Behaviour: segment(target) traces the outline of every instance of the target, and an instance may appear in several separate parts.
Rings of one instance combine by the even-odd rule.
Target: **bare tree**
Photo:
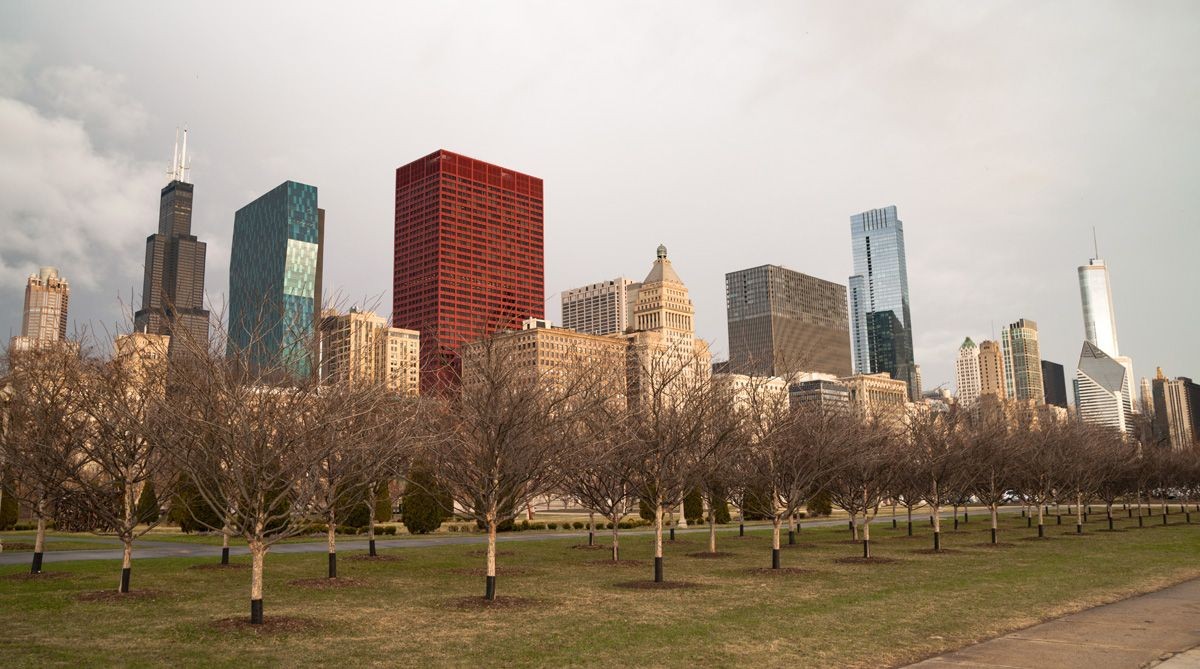
[[[836,473],[827,485],[827,489],[835,503],[851,515],[854,530],[858,528],[857,519],[861,516],[863,559],[871,559],[870,525],[878,513],[879,508],[893,487],[894,479],[898,474],[894,462],[901,452],[899,445],[900,439],[890,422],[860,417],[852,424],[856,427],[848,434],[847,442],[853,444],[852,448],[842,450]]]
[[[178,479],[167,450],[167,441],[163,433],[173,426],[164,419],[167,377],[167,347],[152,341],[125,339],[134,346],[119,346],[113,360],[91,361],[86,367],[81,392],[83,409],[87,417],[87,437],[80,442],[81,466],[74,468],[69,483],[74,493],[70,499],[99,525],[85,529],[115,535],[124,544],[119,593],[129,593],[134,542],[157,525],[161,516],[156,508],[144,515],[139,512],[139,501],[148,484],[163,499],[171,499]]]
[[[7,355],[10,373],[7,424],[2,436],[3,459],[14,475],[13,495],[31,508],[38,524],[30,573],[41,574],[45,545],[46,526],[66,490],[66,482],[72,478],[84,461],[80,450],[89,433],[88,418],[81,392],[84,376],[84,364],[78,346],[69,343],[29,351],[11,352]]]
[[[941,507],[953,501],[955,492],[959,489],[958,481],[964,472],[961,449],[957,447],[961,442],[958,413],[930,412],[912,413],[907,417],[908,438],[912,446],[912,460],[925,484],[920,495],[929,508],[933,525],[933,551],[941,551]]]
[[[606,399],[604,391],[609,389],[601,375],[605,371],[587,363],[583,356],[543,373],[539,367],[520,364],[520,352],[495,336],[467,345],[462,356],[462,386],[460,394],[446,398],[442,419],[445,438],[430,440],[426,456],[433,466],[438,484],[450,492],[460,512],[482,524],[488,530],[485,600],[494,601],[496,584],[496,529],[537,498],[561,488],[561,476],[570,469],[570,455],[579,444],[563,438],[574,422],[581,420]]]
[[[1005,502],[1011,488],[1013,458],[1006,421],[992,420],[982,411],[966,417],[964,425],[965,450],[962,465],[970,470],[971,489],[975,497],[988,507],[990,518],[990,542],[995,545],[998,541],[998,507]]]
[[[631,449],[626,416],[623,411],[614,411],[610,403],[598,405],[596,410],[574,426],[587,431],[591,436],[576,435],[575,442],[579,444],[573,455],[564,479],[562,492],[578,501],[586,509],[607,519],[611,526],[611,557],[613,562],[619,562],[619,525],[622,518],[632,510],[636,502],[631,493],[637,465]]]

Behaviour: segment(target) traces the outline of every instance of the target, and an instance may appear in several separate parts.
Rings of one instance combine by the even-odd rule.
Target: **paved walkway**
[[[134,545],[133,560],[173,557],[218,557],[221,553],[220,545],[158,541],[147,538],[137,540]],[[48,536],[47,541],[86,541],[114,546],[110,549],[56,551],[50,550],[44,553],[44,563],[99,560],[118,560],[122,558],[119,540],[103,537],[60,537]],[[381,549],[402,549],[449,545],[486,544],[486,534],[465,534],[389,539],[377,538],[377,547]],[[550,540],[568,538],[586,538],[586,532],[557,532],[553,533],[504,533],[498,536],[498,543]],[[323,540],[275,544],[269,551],[274,554],[325,552],[328,546]],[[32,552],[0,551],[0,566],[30,563]],[[367,550],[368,542],[362,539],[344,539],[339,537],[337,543],[338,551]],[[802,522],[802,527],[846,526],[847,520],[843,519],[807,520]],[[622,530],[621,536],[653,535],[653,529]],[[708,527],[677,529],[678,534],[708,534]],[[231,555],[247,555],[249,551],[245,546],[233,546],[230,550]],[[986,512],[972,509],[976,522],[987,523]],[[738,530],[736,523],[717,528],[724,535]],[[770,525],[755,524],[746,526],[748,531],[770,530]],[[890,515],[875,518],[873,525],[891,524]],[[1019,513],[1020,507],[1001,507],[1000,514]],[[597,536],[602,542],[609,530],[597,531]],[[944,519],[952,517],[953,510],[941,513]],[[21,541],[32,543],[32,538],[22,536]],[[927,515],[921,515],[922,522],[926,522]],[[900,521],[902,528],[905,521],[902,515]]]
[[[1038,669],[1050,667],[1066,669],[1133,669],[1155,666],[1165,669],[1200,669],[1200,581],[1196,579],[1158,591],[1076,613],[912,665],[921,669],[975,668]]]

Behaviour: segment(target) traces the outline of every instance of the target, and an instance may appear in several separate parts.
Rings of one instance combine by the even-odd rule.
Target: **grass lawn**
[[[79,596],[117,586],[118,562],[57,562],[47,566],[64,577],[21,579],[26,565],[0,567],[0,615],[7,629],[0,637],[0,657],[6,667],[62,665],[185,666],[397,665],[408,666],[585,665],[606,666],[885,666],[905,663],[1076,610],[1199,576],[1200,524],[1161,526],[1161,518],[1147,518],[1147,530],[1122,517],[1125,532],[1105,533],[1103,519],[1093,515],[1085,536],[1073,536],[1074,524],[1047,525],[1048,540],[1031,540],[1023,518],[1003,517],[1000,548],[987,548],[987,520],[981,513],[959,532],[944,532],[944,554],[918,552],[932,545],[927,522],[912,540],[887,525],[874,529],[874,555],[896,560],[885,564],[842,564],[834,559],[862,554],[843,528],[803,529],[798,547],[783,550],[783,566],[802,568],[800,573],[764,573],[755,569],[770,565],[769,534],[757,529],[742,539],[724,532],[718,549],[733,555],[713,560],[687,556],[706,549],[706,535],[688,534],[666,548],[666,580],[697,586],[670,590],[631,589],[618,584],[648,580],[652,570],[650,538],[638,535],[623,542],[623,556],[641,563],[619,567],[591,564],[608,556],[606,550],[576,550],[574,538],[501,544],[499,586],[500,604],[483,610],[471,604],[484,590],[480,545],[387,550],[397,561],[366,562],[342,552],[338,573],[356,583],[347,587],[315,589],[288,582],[324,576],[325,554],[268,555],[265,574],[266,621],[291,619],[295,627],[257,632],[223,626],[217,621],[248,616],[249,569],[188,569],[213,560],[165,559],[134,561],[133,589],[157,595],[116,601],[80,601]]]

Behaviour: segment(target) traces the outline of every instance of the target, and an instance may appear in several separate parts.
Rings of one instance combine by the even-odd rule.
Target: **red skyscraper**
[[[458,351],[462,344],[503,328],[518,327],[523,319],[544,315],[543,180],[451,152],[442,150],[396,169],[393,326],[421,331],[422,393],[458,384]]]

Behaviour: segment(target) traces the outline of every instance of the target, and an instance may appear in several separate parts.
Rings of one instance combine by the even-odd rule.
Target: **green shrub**
[[[698,488],[694,488],[685,495],[683,504],[684,508],[684,517],[689,524],[698,524],[702,523],[704,519],[703,506],[703,498],[701,492]]]
[[[147,524],[158,523],[160,512],[159,504],[152,481],[147,481],[138,499],[135,512],[139,522]]]
[[[397,535],[397,528],[393,525],[377,528],[379,532],[386,535]]]
[[[374,519],[377,523],[388,522],[392,520],[392,505],[390,493],[390,481],[383,481],[378,484],[376,498],[374,502]]]
[[[572,523],[572,527],[577,530],[579,529],[583,529],[585,527],[585,523],[584,523],[580,521],[575,521]]]
[[[411,534],[425,534],[435,531],[446,517],[445,506],[438,500],[442,493],[437,487],[432,475],[427,469],[418,465],[409,470],[408,484],[402,497],[403,516],[402,521]]]
[[[819,491],[810,497],[807,501],[806,508],[808,513],[814,517],[822,515],[829,516],[832,511],[832,501],[828,492],[824,491]]]
[[[548,529],[552,530],[556,530],[558,528],[558,524],[554,522],[550,522],[546,524]]]
[[[770,492],[762,488],[751,488],[746,491],[744,500],[743,517],[747,520],[766,520],[773,517],[773,512]]]
[[[348,527],[360,528],[365,527],[369,524],[371,520],[372,506],[363,501],[353,505],[341,520],[341,524]]]
[[[613,523],[611,522],[607,522],[603,524],[604,528],[605,529],[609,530],[613,529]]]
[[[633,523],[629,521],[621,521],[617,524],[619,529],[630,529],[634,527]]]
[[[219,531],[223,525],[222,519],[201,496],[195,484],[189,479],[183,479],[171,503],[167,518],[168,522],[178,525],[184,533],[211,530]]]
[[[547,525],[545,523],[537,522],[530,525],[529,529],[534,530],[543,530],[547,529]]]
[[[644,498],[639,498],[639,515],[643,520],[652,521],[655,519],[655,507],[651,500]]]
[[[9,487],[4,486],[0,488],[0,530],[7,530],[15,527],[18,519],[18,503],[15,497],[11,493]]]

